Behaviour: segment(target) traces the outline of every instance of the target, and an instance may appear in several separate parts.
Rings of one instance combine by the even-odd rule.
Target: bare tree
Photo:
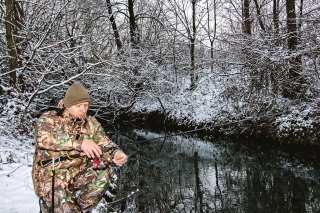
[[[10,76],[9,84],[14,88],[18,88],[24,91],[23,75],[17,74],[17,69],[21,66],[19,57],[21,57],[21,47],[19,41],[19,37],[18,33],[21,28],[24,15],[21,3],[14,0],[5,0],[6,8],[5,26],[6,32],[6,41],[8,50],[9,60],[9,68],[10,72],[9,76]]]
[[[258,0],[254,0],[255,5],[257,14],[257,18],[261,29],[263,31],[265,31],[265,27],[264,23],[262,19],[262,15],[261,8],[263,6],[259,5]]]
[[[190,82],[191,80],[190,88],[191,90],[195,89],[197,82],[198,77],[197,76],[195,73],[195,45],[197,29],[196,24],[196,4],[197,0],[192,0],[192,32],[189,33],[190,45],[190,59],[191,57],[190,63],[191,67],[190,68]]]
[[[250,35],[252,34],[251,29],[251,21],[252,23],[250,16],[250,0],[244,0],[243,3],[243,18],[244,22],[243,27],[244,25],[244,32],[245,34]]]
[[[137,28],[136,19],[134,11],[134,1],[132,0],[128,0],[128,6],[129,18],[130,40],[132,44],[134,47],[138,44],[139,40],[139,38],[137,34]]]
[[[112,11],[112,6],[110,2],[110,0],[106,0],[108,10],[109,18],[109,19],[111,23],[115,39],[115,41],[118,51],[120,52],[122,48],[122,44],[118,29],[115,19],[115,18]]]
[[[168,4],[168,9],[171,10],[178,20],[177,31],[182,37],[188,40],[189,44],[190,66],[189,70],[190,80],[190,89],[194,89],[197,85],[198,77],[196,73],[196,67],[195,60],[196,62],[195,54],[195,50],[197,38],[197,31],[202,20],[207,16],[206,13],[198,13],[197,6],[199,2],[198,0],[184,1],[168,0],[169,6]],[[191,18],[190,15],[188,15],[191,14]]]
[[[276,36],[278,35],[279,31],[279,23],[280,25],[279,16],[279,1],[281,0],[273,0],[273,19],[274,29]]]
[[[288,35],[287,42],[290,60],[289,58],[289,74],[288,72],[289,77],[284,93],[286,97],[294,99],[302,95],[303,91],[302,92],[303,77],[301,74],[301,63],[302,65],[301,57],[300,55],[295,53],[297,49],[298,43],[299,42],[298,33],[297,19],[295,7],[295,0],[286,0],[287,30]]]
[[[217,19],[217,12],[219,5],[217,4],[221,2],[217,1],[217,0],[210,1],[212,0],[206,0],[204,3],[205,12],[207,16],[206,24],[203,24],[202,28],[204,29],[208,37],[208,38],[210,45],[210,53],[211,63],[213,62],[214,56],[214,43],[216,39],[217,33],[218,22]],[[212,63],[211,67],[211,71],[213,71],[214,67]]]

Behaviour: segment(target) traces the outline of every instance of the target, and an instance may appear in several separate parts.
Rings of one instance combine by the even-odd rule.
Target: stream
[[[320,187],[319,180],[320,174],[319,157],[317,151],[312,148],[294,147],[290,145],[269,145],[268,141],[262,142],[229,140],[225,138],[217,138],[207,135],[200,138],[196,135],[151,132],[143,129],[131,129],[110,136],[125,152],[129,158],[128,162],[117,170],[118,179],[116,183],[118,188],[114,202],[105,203],[99,206],[99,212],[165,213],[176,212],[196,213],[227,212],[233,213],[238,212],[260,213],[265,212],[307,213],[320,212]]]

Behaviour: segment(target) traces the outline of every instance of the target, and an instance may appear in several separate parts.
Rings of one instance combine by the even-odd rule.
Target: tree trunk
[[[252,34],[251,30],[251,26],[250,11],[250,7],[249,9],[250,4],[250,0],[244,0],[243,6],[243,10],[244,24],[244,33],[248,35],[251,35]]]
[[[299,15],[300,15],[299,20],[298,29],[300,30],[302,26],[302,22],[303,10],[303,0],[300,0]]]
[[[273,19],[274,29],[277,36],[279,33],[279,0],[273,0]]]
[[[191,83],[190,88],[191,90],[195,89],[197,82],[197,77],[195,73],[195,43],[196,31],[195,14],[196,16],[195,8],[196,0],[192,0],[192,35],[190,32],[190,43],[191,41],[190,48],[190,56],[191,60],[190,65],[191,66],[190,75]]]
[[[254,0],[255,5],[257,12],[257,16],[259,17],[257,17],[259,22],[260,28],[264,31],[265,31],[265,27],[263,22],[262,19],[261,13],[261,9],[259,5],[257,0]]]
[[[303,95],[303,91],[302,87],[304,80],[301,74],[300,75],[301,69],[301,56],[294,54],[297,50],[298,42],[298,38],[297,25],[295,7],[295,0],[286,0],[287,25],[288,40],[287,41],[289,55],[291,55],[291,58],[289,60],[289,77],[288,81],[285,86],[284,95],[289,98],[294,99],[302,95]]]
[[[9,67],[11,72],[10,73],[10,78],[9,82],[11,87],[16,87],[17,79],[17,74],[15,70],[18,66],[17,60],[18,56],[16,49],[16,44],[15,39],[16,29],[15,31],[16,22],[14,12],[14,0],[5,0],[6,6],[5,29],[6,27],[6,39],[9,57]]]
[[[19,55],[21,55],[21,47],[19,46],[18,37],[18,31],[20,27],[21,29],[21,19],[20,17],[24,15],[22,9],[18,3],[14,0],[5,0],[6,8],[5,24],[6,34],[6,39],[8,51],[9,59],[8,63],[9,63],[10,74],[9,75],[9,84],[14,88],[18,88],[23,92],[25,88],[24,85],[23,78],[23,74],[17,75],[16,69],[20,67],[19,60]]]
[[[296,50],[296,48],[298,44],[297,25],[296,21],[295,4],[295,0],[286,0],[286,4],[287,20],[287,31],[289,36],[288,39],[288,49],[292,51]]]
[[[138,43],[138,38],[136,34],[136,19],[134,13],[133,0],[128,0],[129,19],[130,27],[130,40],[133,46],[135,47]]]
[[[208,35],[210,43],[210,56],[212,61],[213,61],[214,55],[214,41],[216,36],[217,22],[217,12],[216,14],[217,7],[216,0],[213,0],[213,5],[214,3],[213,9],[214,15],[213,19],[214,23],[213,31],[213,35],[211,38],[211,33],[210,20],[211,20],[210,16],[209,1],[211,1],[212,0],[207,0],[206,3],[207,8],[208,28]],[[212,63],[211,68],[212,73],[214,68],[213,64]]]
[[[212,40],[210,40],[210,56],[212,61],[213,61],[214,55],[214,41]],[[213,72],[214,68],[213,63],[211,66],[211,72]]]
[[[109,17],[110,23],[111,21],[113,31],[114,33],[115,41],[118,51],[120,52],[122,48],[122,44],[119,33],[115,20],[114,15],[113,17],[112,7],[110,1],[111,0],[106,0],[107,4],[108,11]]]

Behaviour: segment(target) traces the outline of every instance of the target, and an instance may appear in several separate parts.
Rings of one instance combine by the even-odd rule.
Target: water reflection
[[[134,130],[121,135],[115,135],[113,138],[129,156],[128,164],[119,170],[119,177],[118,184],[120,188],[117,197],[122,200],[108,206],[108,211],[104,207],[100,207],[100,211],[164,213],[173,212],[233,212],[297,212],[320,212],[320,194],[318,156],[309,156],[312,160],[303,158],[297,153],[284,152],[259,146],[244,145],[240,143],[214,139],[200,140],[199,138],[184,136],[177,136],[148,141],[144,140],[158,138],[164,135],[138,130]],[[134,143],[137,141],[146,141],[141,143]]]

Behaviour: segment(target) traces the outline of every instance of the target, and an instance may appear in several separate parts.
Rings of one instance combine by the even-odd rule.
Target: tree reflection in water
[[[307,212],[320,212],[320,190],[319,177],[320,169],[317,156],[309,156],[307,160],[297,152],[287,152],[277,149],[234,142],[218,139],[211,139],[205,140],[194,137],[182,136],[176,136],[137,143],[133,142],[165,136],[158,134],[138,130],[134,130],[112,137],[130,157],[128,163],[119,170],[119,177],[118,181],[119,191],[117,198],[125,198],[117,202],[107,205],[107,211],[105,205],[100,206],[100,212],[106,212],[110,211],[124,212],[167,213],[184,212],[188,213],[193,212],[205,213],[210,212],[273,212],[294,212],[298,213]],[[138,188],[139,192],[132,195]]]

